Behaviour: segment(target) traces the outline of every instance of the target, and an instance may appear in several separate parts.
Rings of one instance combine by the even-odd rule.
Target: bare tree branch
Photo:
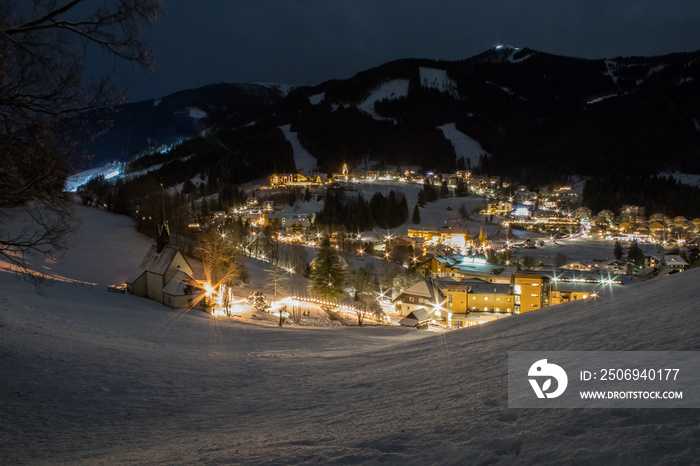
[[[151,55],[141,36],[141,25],[153,23],[162,10],[162,0],[31,0],[31,6],[24,4],[20,9],[13,0],[0,0],[0,152],[2,156],[0,167],[0,260],[34,280],[42,280],[31,268],[31,259],[36,256],[53,260],[59,258],[66,246],[65,237],[75,226],[69,205],[63,200],[63,190],[68,172],[68,161],[75,156],[73,142],[58,130],[60,119],[94,108],[119,102],[119,95],[107,76],[96,79],[87,79],[90,52],[96,47],[119,59],[146,67],[151,64]],[[23,215],[17,215],[18,209],[22,209]]]

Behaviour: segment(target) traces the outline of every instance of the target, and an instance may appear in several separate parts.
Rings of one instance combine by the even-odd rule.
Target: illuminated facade
[[[514,273],[512,277],[514,301],[514,313],[518,314],[531,311],[545,307],[549,305],[549,277],[538,274]]]

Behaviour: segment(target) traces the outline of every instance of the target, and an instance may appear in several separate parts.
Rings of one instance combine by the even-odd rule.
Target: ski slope
[[[291,131],[291,125],[288,124],[280,127],[284,134],[287,141],[289,141],[292,146],[295,163],[298,173],[305,174],[309,174],[317,170],[317,159],[305,149],[301,144],[297,136],[297,133]]]
[[[445,138],[451,142],[455,151],[457,158],[464,157],[465,161],[469,160],[472,167],[478,167],[480,162],[479,157],[484,154],[488,154],[481,146],[479,142],[458,130],[455,123],[448,123],[438,127],[443,131]]]
[[[258,326],[196,312],[174,311],[150,300],[107,292],[105,284],[117,282],[137,266],[151,241],[131,231],[131,220],[82,206],[83,225],[76,233],[64,264],[34,263],[59,275],[98,283],[93,286],[57,282],[39,295],[32,285],[0,270],[0,464],[378,464],[693,464],[700,452],[700,414],[695,409],[510,409],[507,405],[507,352],[517,350],[700,350],[697,269],[624,288],[607,299],[580,301],[446,334],[387,327],[361,328],[283,328]]]
[[[359,109],[371,115],[374,120],[394,120],[383,117],[377,114],[374,107],[374,103],[385,99],[391,100],[409,96],[408,95],[409,89],[409,81],[404,79],[399,79],[397,80],[393,80],[383,83],[371,92],[369,96],[362,102],[358,106]]]

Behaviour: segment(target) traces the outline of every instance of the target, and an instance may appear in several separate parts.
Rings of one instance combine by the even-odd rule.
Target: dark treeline
[[[375,193],[369,201],[365,200],[361,194],[357,196],[349,196],[341,189],[329,189],[326,194],[323,207],[316,217],[316,225],[335,226],[344,225],[348,232],[361,232],[373,229],[375,224],[381,228],[389,229],[397,227],[408,220],[408,208],[404,193],[397,193],[392,189],[387,197],[380,193]]]
[[[682,184],[669,177],[651,176],[626,176],[622,173],[611,173],[608,177],[591,179],[586,182],[583,192],[583,205],[590,208],[594,213],[607,209],[619,213],[623,205],[628,204],[645,207],[645,211],[647,215],[658,213],[673,217],[679,215],[683,215],[691,218],[700,217],[700,188],[694,187]]]
[[[348,163],[355,167],[359,167],[366,161],[388,165],[413,165],[428,169],[446,172],[454,171],[456,166],[456,158],[454,150],[450,142],[446,140],[442,131],[433,126],[407,120],[396,123],[374,120],[371,116],[355,107],[339,107],[334,110],[329,104],[320,103],[302,110],[292,128],[296,132],[302,145],[317,158],[320,169],[326,172],[337,172],[344,163]]]
[[[255,125],[237,128],[219,129],[209,132],[206,136],[190,139],[175,146],[167,153],[155,153],[135,160],[129,163],[129,171],[136,171],[162,164],[155,172],[165,186],[172,186],[190,179],[196,174],[201,173],[211,180],[228,184],[240,184],[255,179],[268,176],[275,172],[290,173],[295,171],[292,147],[280,129],[270,121],[264,120]]]

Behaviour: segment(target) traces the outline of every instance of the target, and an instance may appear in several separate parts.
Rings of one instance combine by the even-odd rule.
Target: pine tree
[[[621,260],[623,255],[623,251],[621,243],[617,239],[615,242],[613,251],[615,259],[620,260]]]
[[[422,187],[419,191],[418,196],[417,203],[420,207],[424,207],[426,203],[425,191]]]
[[[639,268],[643,267],[644,263],[644,254],[635,241],[630,246],[627,256],[627,262],[634,268]]]
[[[448,187],[447,180],[443,180],[440,187],[440,198],[445,198],[449,197],[450,192]]]
[[[416,204],[413,211],[412,218],[411,220],[412,224],[420,224],[421,220],[418,203]]]
[[[321,238],[321,243],[310,275],[311,283],[309,289],[312,294],[318,298],[326,301],[337,302],[345,296],[345,272],[341,265],[340,258],[336,250],[332,248],[329,237],[325,235]]]

